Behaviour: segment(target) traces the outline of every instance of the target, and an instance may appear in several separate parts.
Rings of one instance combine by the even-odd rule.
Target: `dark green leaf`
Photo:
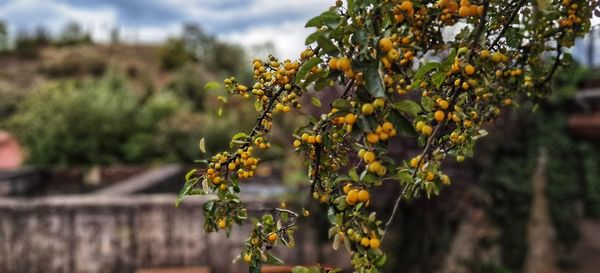
[[[379,72],[379,67],[378,62],[373,62],[367,66],[364,72],[364,77],[366,84],[366,88],[369,93],[374,97],[385,97],[385,91],[380,73]]]
[[[409,114],[412,116],[416,116],[418,113],[422,111],[421,106],[417,103],[411,100],[404,100],[393,104],[394,108],[400,112]]]
[[[305,62],[299,69],[295,77],[295,82],[298,83],[309,73],[311,69],[321,63],[321,59],[315,57]]]
[[[306,23],[305,27],[320,27],[327,24],[337,23],[340,19],[340,15],[338,14],[334,11],[326,11],[321,14],[311,19]]]
[[[337,109],[350,112],[352,109],[352,105],[347,100],[343,99],[337,99],[332,103],[332,107]]]

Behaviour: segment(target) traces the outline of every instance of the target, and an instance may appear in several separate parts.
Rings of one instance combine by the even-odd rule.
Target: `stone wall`
[[[189,198],[178,208],[174,207],[175,195],[137,195],[129,196],[79,195],[29,199],[0,199],[0,272],[5,273],[133,273],[139,268],[208,265],[216,272],[247,272],[245,265],[240,262],[232,264],[232,260],[239,252],[250,227],[236,228],[228,240],[222,232],[218,234],[207,234],[203,231],[202,198]],[[314,264],[322,254],[317,246],[315,234],[309,223],[301,223],[303,230],[296,235],[297,248],[282,251],[280,257],[291,264]]]

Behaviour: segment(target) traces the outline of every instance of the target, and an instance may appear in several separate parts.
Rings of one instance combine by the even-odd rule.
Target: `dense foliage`
[[[232,78],[225,79],[225,86],[231,93],[254,99],[259,115],[255,127],[248,133],[239,133],[232,138],[231,145],[236,150],[215,154],[205,162],[206,170],[192,170],[188,175],[180,196],[202,194],[216,197],[205,205],[206,231],[223,229],[229,232],[233,224],[243,224],[247,219],[247,210],[239,196],[239,182],[253,176],[259,161],[259,151],[270,148],[269,137],[273,116],[301,108],[300,97],[306,96],[309,89],[320,90],[329,85],[344,85],[344,93],[332,103],[330,113],[311,119],[308,124],[296,130],[292,146],[307,159],[312,196],[329,207],[328,214],[332,226],[329,231],[334,247],[344,246],[352,255],[352,264],[357,272],[377,272],[387,259],[380,246],[402,199],[439,193],[440,188],[450,184],[450,178],[442,172],[441,165],[445,158],[452,157],[459,161],[472,154],[475,141],[487,134],[480,126],[494,120],[505,106],[509,106],[522,99],[537,100],[551,93],[548,86],[564,55],[564,49],[573,45],[574,39],[589,31],[591,13],[597,2],[582,0],[518,1],[418,0],[358,1],[350,0],[344,3],[338,0],[332,8],[307,22],[306,26],[318,29],[306,39],[307,45],[316,44],[302,52],[299,60],[253,60],[255,84],[246,86]],[[284,208],[273,208],[262,217],[252,220],[253,230],[240,257],[250,264],[250,272],[258,272],[262,264],[278,261],[268,250],[280,243],[292,245],[296,219],[301,214]],[[380,185],[385,181],[398,181],[402,186],[390,218],[383,222],[369,208],[372,188]],[[389,140],[400,136],[416,138],[424,150],[408,160],[388,157]],[[318,107],[322,103],[313,96],[312,103]]]

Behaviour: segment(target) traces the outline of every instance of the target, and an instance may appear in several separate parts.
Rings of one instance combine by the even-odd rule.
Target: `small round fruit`
[[[268,240],[272,243],[276,241],[278,237],[279,236],[275,233],[272,233],[268,235]]]
[[[337,70],[338,68],[338,60],[337,58],[334,58],[330,59],[330,60],[328,64],[330,69],[333,70]]]
[[[316,142],[316,137],[314,136],[309,136],[307,142],[310,144],[315,144]]]
[[[471,64],[467,65],[464,69],[464,70],[467,75],[473,75],[475,72],[475,67],[472,65]]]
[[[358,190],[354,189],[353,189],[349,191],[346,197],[346,203],[349,205],[354,205],[357,203],[358,199]]]
[[[441,176],[441,178],[442,184],[446,185],[450,185],[451,182],[449,176],[444,174],[444,175]]]
[[[378,98],[373,101],[373,106],[376,108],[381,108],[385,106],[385,101],[383,99],[379,98]]]
[[[501,62],[503,59],[503,54],[499,52],[494,52],[492,55],[492,61],[495,62]]]
[[[428,125],[424,125],[422,128],[421,133],[422,131],[423,135],[428,136],[432,134],[433,130],[433,128],[432,127]]]
[[[297,148],[301,145],[301,141],[299,140],[294,140],[293,145],[296,149]]]
[[[375,153],[374,153],[370,151],[366,151],[363,156],[363,160],[367,163],[371,163],[375,161],[376,157]]]
[[[485,59],[488,58],[489,58],[490,54],[489,50],[482,50],[480,53],[480,57]]]
[[[364,237],[363,237],[360,242],[363,247],[369,247],[370,245],[370,240],[368,238]]]
[[[236,164],[232,162],[228,164],[228,169],[231,171],[235,170],[237,166],[236,165]]]
[[[377,134],[373,133],[369,133],[367,136],[367,142],[371,143],[369,144],[374,144],[378,142],[379,140],[379,136]]]
[[[439,105],[441,109],[446,110],[449,106],[449,105],[448,101],[444,100],[440,100],[438,103],[438,105]]]
[[[373,113],[375,109],[374,105],[369,103],[367,103],[362,106],[361,110],[364,115],[369,115],[373,114]]]
[[[445,113],[443,111],[439,110],[435,112],[434,117],[436,121],[441,122],[445,119]]]
[[[244,261],[247,263],[251,263],[252,259],[252,258],[251,254],[245,254],[244,257]]]
[[[217,225],[219,229],[224,229],[227,225],[226,220],[224,219],[219,219]]]
[[[376,238],[374,238],[369,240],[369,244],[370,248],[374,249],[378,249],[380,246],[380,240]]]
[[[373,173],[378,173],[383,167],[380,162],[376,161],[373,162],[368,165],[368,167],[369,171]]]
[[[342,71],[346,71],[350,70],[351,66],[350,60],[348,58],[344,57],[339,59],[338,58],[337,64],[337,68]]]
[[[379,43],[379,47],[380,47],[382,51],[386,52],[390,51],[393,47],[393,43],[391,39],[389,37],[385,37],[381,39],[380,39]]]
[[[352,113],[348,113],[345,117],[345,121],[346,123],[351,125],[355,123],[356,121],[356,116]]]
[[[369,192],[366,190],[360,190],[358,193],[358,198],[359,202],[365,202],[369,200],[370,196]]]
[[[348,194],[352,188],[352,184],[350,183],[346,183],[348,184],[344,185],[343,190],[344,193]]]

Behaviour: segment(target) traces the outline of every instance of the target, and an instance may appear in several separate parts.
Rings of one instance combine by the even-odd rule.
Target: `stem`
[[[490,50],[494,49],[499,41],[505,34],[505,33],[508,29],[512,23],[512,22],[516,17],[516,16],[525,3],[527,1],[525,0],[520,0],[520,1],[515,8],[509,18],[507,22],[503,25],[503,29],[501,31],[492,43],[489,48]]]

